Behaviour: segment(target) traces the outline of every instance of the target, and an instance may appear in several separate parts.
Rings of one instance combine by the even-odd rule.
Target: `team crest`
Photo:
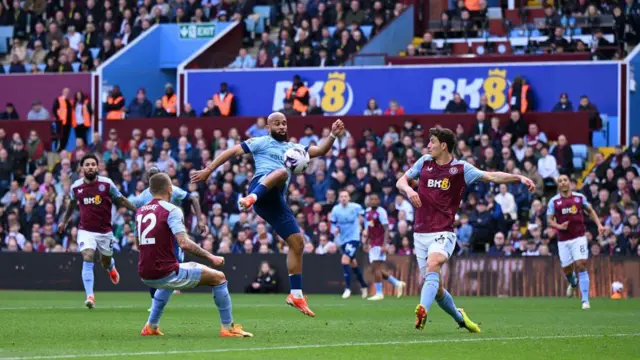
[[[449,170],[449,171],[451,175],[455,175],[459,172],[458,171],[457,167],[451,167]]]
[[[104,192],[105,190],[105,186],[102,184],[100,184],[98,188],[100,190],[98,191]]]
[[[576,203],[580,203],[580,198],[579,197],[575,197],[574,199]]]

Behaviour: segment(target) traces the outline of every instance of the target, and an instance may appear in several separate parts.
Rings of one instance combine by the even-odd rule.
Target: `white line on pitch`
[[[87,310],[83,304],[78,306],[34,306],[30,307],[26,306],[8,307],[0,307],[0,311],[13,311],[28,310],[32,311],[43,310]],[[277,304],[233,304],[233,308],[273,308],[286,307],[283,301],[283,305]],[[123,309],[146,308],[145,305],[109,305],[105,306],[97,306],[96,309]],[[201,305],[191,304],[182,305],[178,303],[172,304],[174,308],[208,308],[215,305],[211,302],[210,304],[205,303]],[[315,307],[323,308],[336,307],[343,307],[347,304],[316,304]]]
[[[532,336],[510,337],[477,338],[443,339],[416,340],[406,341],[366,342],[359,343],[319,344],[248,348],[244,347],[216,349],[190,350],[136,352],[79,354],[40,356],[6,357],[0,358],[0,360],[22,360],[55,359],[94,358],[107,357],[124,357],[154,355],[178,355],[219,353],[261,351],[288,350],[358,346],[431,344],[444,343],[457,343],[478,342],[501,341],[542,340],[569,339],[596,338],[619,337],[639,337],[640,333],[621,333],[608,335],[600,334],[566,335],[550,336]]]

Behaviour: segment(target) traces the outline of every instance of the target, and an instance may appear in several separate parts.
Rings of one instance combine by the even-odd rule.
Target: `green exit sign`
[[[215,24],[179,24],[179,35],[181,39],[189,39],[212,38],[215,36]]]

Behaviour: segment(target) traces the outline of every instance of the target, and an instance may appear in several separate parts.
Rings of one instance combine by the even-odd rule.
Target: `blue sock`
[[[214,286],[212,290],[214,301],[218,309],[220,315],[222,326],[229,326],[233,323],[232,314],[232,305],[226,281],[224,283]]]
[[[169,300],[173,292],[173,289],[158,289],[155,293],[152,302],[151,312],[147,322],[153,327],[157,327],[165,307]]]
[[[353,267],[352,270],[356,278],[359,282],[362,288],[366,288],[368,287],[366,282],[365,281],[362,273],[359,267]]]
[[[420,302],[425,308],[428,311],[437,293],[439,286],[439,274],[435,272],[431,272],[426,274],[425,281],[421,293],[421,298]]]
[[[294,295],[294,297],[301,298],[302,298],[302,274],[291,274],[289,275],[290,287],[290,293]]]
[[[574,289],[577,285],[577,279],[575,275],[576,274],[572,272],[571,274],[565,276],[567,280]]]
[[[156,291],[158,290],[154,288],[149,288],[149,292],[151,296],[152,300],[154,296]]]
[[[351,285],[351,272],[350,267],[348,264],[344,264],[342,265],[343,269],[343,274],[345,282],[345,289],[350,289]]]
[[[394,277],[390,275],[389,276],[387,280],[389,282],[396,288],[399,283],[399,281]]]
[[[383,295],[383,283],[381,282],[377,282],[375,283],[376,295]]]
[[[87,296],[94,294],[94,270],[93,272],[94,267],[94,263],[84,261],[82,268],[82,278],[85,290]]]
[[[459,323],[463,322],[463,318],[461,313],[457,309],[454,302],[452,297],[448,291],[444,289],[444,296],[438,300],[436,297],[436,301],[441,308],[446,312],[453,317],[456,322]]]
[[[112,271],[115,266],[115,259],[113,258],[111,258],[110,264],[107,269],[108,272]]]
[[[255,194],[257,197],[259,199],[269,191],[269,189],[265,186],[262,184],[258,184],[251,193]]]
[[[590,283],[589,276],[587,271],[582,271],[584,272],[579,273],[579,286],[582,297],[582,303],[589,302],[589,295]]]

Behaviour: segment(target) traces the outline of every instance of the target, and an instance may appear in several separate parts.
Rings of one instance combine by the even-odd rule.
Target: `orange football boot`
[[[418,304],[415,311],[416,316],[415,327],[415,328],[419,330],[423,330],[426,324],[427,314],[427,312],[424,306],[420,304]]]
[[[147,323],[145,325],[141,331],[141,335],[144,336],[163,336],[165,335],[161,332],[159,327],[154,329]]]
[[[115,266],[114,266],[112,270],[110,271],[109,272],[109,276],[113,284],[116,285],[118,284],[120,280],[120,276]]]
[[[241,210],[246,211],[250,210],[256,202],[258,197],[254,194],[249,194],[249,195],[245,197],[238,200],[238,204]]]
[[[300,298],[296,298],[291,294],[290,293],[286,299],[286,303],[291,306],[296,308],[301,312],[306,315],[311,317],[315,317],[315,313],[309,309],[309,308],[306,301],[306,297]]]
[[[231,329],[226,329],[223,327],[221,327],[220,336],[223,337],[253,337],[253,334],[248,332],[244,331],[242,325],[238,324],[233,324]]]

